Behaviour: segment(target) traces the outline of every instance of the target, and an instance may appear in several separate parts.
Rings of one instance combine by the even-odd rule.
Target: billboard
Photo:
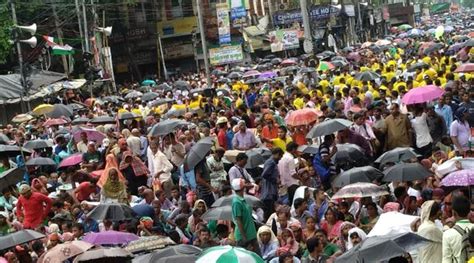
[[[240,62],[243,60],[243,51],[241,45],[230,45],[232,46],[227,46],[216,48],[211,48],[209,49],[209,53],[210,61],[211,65],[217,65],[230,64]]]

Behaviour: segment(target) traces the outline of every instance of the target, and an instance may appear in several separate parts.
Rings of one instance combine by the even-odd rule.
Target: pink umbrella
[[[455,72],[460,73],[465,73],[474,72],[474,63],[463,63],[465,64],[461,64],[455,71]]]
[[[275,72],[271,71],[266,71],[268,72],[264,72],[260,74],[260,77],[267,78],[272,78],[277,76],[277,74]]]
[[[93,128],[88,128],[80,127],[79,129],[75,130],[75,132],[73,134],[74,140],[77,142],[81,140],[81,135],[83,132],[87,134],[87,139],[90,141],[94,141],[99,144],[101,144],[103,140],[106,136],[102,133]]]
[[[282,61],[281,64],[282,66],[286,66],[295,65],[297,64],[297,62],[291,59],[286,59]]]
[[[102,175],[104,171],[103,169],[101,170],[97,170],[90,173],[90,175],[96,178],[102,177],[100,176]]]
[[[443,186],[469,186],[474,185],[474,171],[472,170],[460,170],[453,172],[448,175],[442,179],[441,184]]]
[[[361,57],[359,53],[357,52],[352,52],[348,54],[347,57],[348,60],[353,60],[351,61],[359,62],[361,59]]]
[[[61,161],[58,167],[59,168],[67,167],[72,166],[74,166],[80,164],[82,161],[82,155],[83,154],[80,153],[72,155]]]
[[[43,126],[47,127],[59,125],[63,125],[68,123],[67,121],[61,118],[57,118],[53,119],[49,119],[44,122]]]
[[[402,99],[402,102],[407,105],[428,102],[437,99],[443,95],[445,91],[442,89],[434,85],[429,85],[424,87],[414,88],[412,89],[405,94]]]
[[[259,71],[255,70],[252,70],[245,72],[243,76],[243,78],[254,77],[256,77],[260,75],[261,73]]]

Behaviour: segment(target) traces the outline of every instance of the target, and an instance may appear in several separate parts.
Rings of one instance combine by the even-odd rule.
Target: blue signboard
[[[241,7],[237,7],[231,8],[231,14],[230,16],[231,24],[233,28],[239,28],[246,25],[245,24],[246,20],[247,12],[244,6],[239,6]]]
[[[296,22],[302,23],[302,14],[300,9],[293,9],[295,10],[282,11],[276,12],[273,17],[273,23],[276,25],[292,24]],[[333,15],[338,15],[341,13],[341,9],[334,6],[312,6],[309,10],[309,16],[311,20],[317,20],[326,19]]]

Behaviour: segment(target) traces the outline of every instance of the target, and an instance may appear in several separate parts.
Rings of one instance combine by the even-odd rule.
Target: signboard
[[[302,20],[302,14],[299,8],[294,10],[282,11],[276,12],[273,17],[273,23],[276,25],[292,24],[296,22],[301,24]],[[311,20],[316,20],[327,19],[331,16],[337,16],[341,14],[341,9],[334,6],[312,6],[309,10],[309,16]]]
[[[242,7],[236,7],[231,9],[231,23],[233,28],[240,28],[244,26],[246,26],[246,22],[247,12],[245,8],[246,7],[240,6]]]
[[[165,45],[163,49],[163,51],[165,59],[174,59],[181,58],[190,57],[194,56],[194,48],[192,43],[182,43],[184,44],[172,45]]]
[[[278,31],[274,31],[270,32],[271,51],[274,52],[299,48],[299,43],[298,30],[276,30]]]
[[[240,62],[243,60],[243,54],[242,47],[239,45],[234,45],[232,46],[228,46],[217,48],[213,48],[209,49],[209,53],[210,61],[211,65],[219,65],[230,64]]]
[[[218,28],[219,42],[222,46],[222,44],[227,44],[231,42],[230,25],[229,12],[228,7],[226,3],[222,4],[216,4],[217,22]]]
[[[190,35],[197,27],[197,17],[182,17],[184,18],[180,18],[172,20],[166,21],[157,22],[158,32],[162,37],[170,37],[175,36]]]
[[[345,5],[344,7],[346,15],[350,17],[354,17],[355,15],[355,6],[350,4],[351,5]]]

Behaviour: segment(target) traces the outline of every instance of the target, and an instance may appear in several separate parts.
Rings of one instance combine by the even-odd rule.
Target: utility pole
[[[206,41],[205,32],[204,21],[202,12],[202,0],[197,0],[197,7],[200,33],[203,52],[204,61],[206,77],[207,81],[207,87],[209,88],[211,87],[210,74],[209,65],[209,61],[207,49],[207,45]]]
[[[22,55],[20,42],[18,40],[18,32],[19,31],[15,30],[15,39],[18,56],[19,65],[20,71],[20,78],[23,89],[20,96],[20,105],[22,112],[25,112],[24,108],[24,104],[23,97],[28,94],[27,93],[27,85],[23,67],[23,59]],[[10,2],[12,13],[12,18],[14,25],[18,25],[14,0],[11,0]]]
[[[58,36],[58,41],[61,46],[63,46],[63,33],[61,28],[60,27],[59,21],[56,9],[56,5],[54,1],[49,2],[51,3],[54,20],[55,22],[56,32]],[[64,71],[66,75],[69,75],[69,71],[68,60],[66,57],[66,55],[61,55],[63,67]]]
[[[79,30],[81,41],[81,47],[83,53],[84,51],[84,42],[83,37],[84,39],[83,33],[81,17],[81,13],[79,5],[79,0],[75,0],[76,15],[77,15],[78,20]]]
[[[88,29],[87,20],[86,8],[85,4],[85,0],[83,0],[82,3],[83,18],[84,26],[84,30],[85,46],[85,50],[86,52],[90,52],[89,43]]]
[[[312,38],[310,21],[308,11],[307,4],[307,0],[300,0],[300,7],[302,15],[304,31],[304,41],[303,45],[304,51],[305,53],[309,54],[313,52],[313,45]]]

